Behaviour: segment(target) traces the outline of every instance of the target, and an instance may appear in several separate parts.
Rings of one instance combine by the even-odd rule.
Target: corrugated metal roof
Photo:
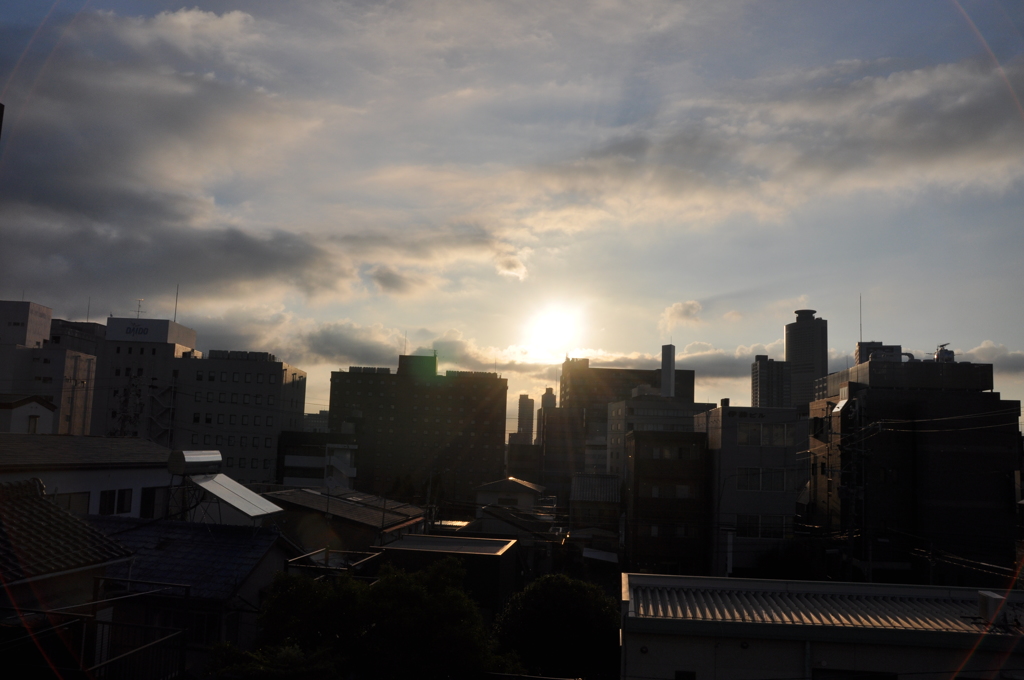
[[[476,487],[475,491],[486,491],[502,493],[503,492],[516,493],[524,491],[531,491],[540,494],[546,489],[543,486],[512,477],[506,479],[498,480]]]
[[[575,474],[572,479],[570,502],[595,502],[620,503],[620,494],[621,482],[617,475],[589,474]]]
[[[744,623],[872,629],[976,633],[980,629],[977,591],[966,589],[943,589],[902,586],[874,587],[870,584],[812,584],[813,588],[801,588],[799,582],[753,582],[739,587],[713,586],[706,583],[714,579],[699,579],[705,583],[688,585],[684,576],[677,584],[670,583],[671,577],[646,578],[629,575],[627,590],[630,601],[629,616],[637,618],[655,618],[702,622]],[[1006,608],[1016,611],[1021,605],[1012,602]]]

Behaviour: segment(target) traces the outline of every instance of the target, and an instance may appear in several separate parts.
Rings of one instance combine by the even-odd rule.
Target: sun
[[[557,305],[553,305],[544,309],[530,320],[526,326],[525,343],[531,356],[540,361],[560,361],[563,355],[578,346],[581,337],[582,315],[580,310]]]

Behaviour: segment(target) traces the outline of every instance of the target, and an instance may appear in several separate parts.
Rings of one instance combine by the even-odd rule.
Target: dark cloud
[[[324,362],[340,364],[383,366],[395,366],[401,347],[401,339],[379,326],[364,326],[346,321],[347,322],[325,323],[316,330],[301,336],[301,348],[300,353],[313,362]]]
[[[382,291],[390,293],[402,294],[412,292],[419,286],[421,282],[409,276],[404,275],[385,265],[380,265],[372,270],[369,275],[372,280],[379,286]]]

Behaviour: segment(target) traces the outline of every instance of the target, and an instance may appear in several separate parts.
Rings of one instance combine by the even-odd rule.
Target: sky
[[[454,1],[163,2],[58,0],[54,3],[14,0],[0,5],[0,100],[6,107],[0,139],[0,299],[29,300],[52,307],[55,317],[78,320],[135,315],[176,320],[197,330],[199,349],[268,350],[308,372],[307,413],[328,408],[330,372],[351,366],[397,366],[397,355],[436,351],[442,369],[497,371],[509,384],[508,429],[514,429],[518,394],[554,389],[564,357],[590,357],[592,366],[655,367],[664,343],[677,345],[677,367],[695,370],[697,400],[750,404],[750,363],[757,353],[783,358],[784,325],[806,307],[828,320],[831,369],[846,368],[859,338],[901,345],[921,358],[947,342],[961,360],[994,363],[996,390],[1011,399],[1024,399],[1024,273],[1024,4],[998,0],[876,2],[600,1],[582,3]]]

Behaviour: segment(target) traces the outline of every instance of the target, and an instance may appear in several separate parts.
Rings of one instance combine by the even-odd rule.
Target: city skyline
[[[829,370],[845,369],[861,336],[858,299],[863,298],[863,339],[898,344],[921,359],[947,341],[961,359],[995,364],[995,389],[1008,399],[1024,399],[1024,329],[1018,318],[1024,171],[1024,9],[994,1],[824,7],[816,3],[607,3],[576,14],[542,4],[427,3],[387,5],[311,2],[284,9],[273,3],[206,2],[188,10],[167,2],[102,2],[13,3],[0,11],[0,100],[6,107],[0,143],[0,299],[34,301],[71,320],[134,316],[141,297],[143,317],[173,319],[197,331],[199,349],[268,351],[308,372],[306,411],[327,409],[330,372],[353,365],[397,366],[397,355],[437,350],[440,369],[496,370],[509,381],[506,429],[513,432],[519,393],[536,398],[556,381],[564,355],[590,358],[594,366],[656,368],[663,343],[677,345],[677,368],[696,371],[696,401],[749,403],[753,356],[783,357],[783,329],[797,309],[813,309],[829,323]]]

